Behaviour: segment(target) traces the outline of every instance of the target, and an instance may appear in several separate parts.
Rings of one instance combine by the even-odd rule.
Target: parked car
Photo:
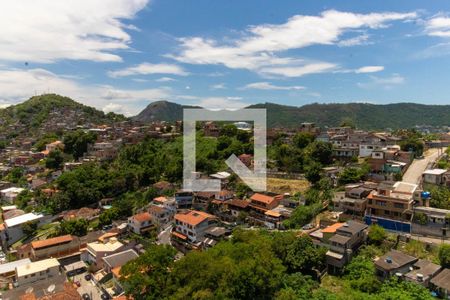
[[[90,281],[92,278],[91,274],[86,274],[84,277],[86,281]]]
[[[304,230],[309,230],[315,228],[315,225],[311,223],[305,225],[301,228]]]
[[[102,293],[101,295],[101,299],[103,300],[107,300],[111,299],[110,296],[105,293]]]
[[[80,281],[75,281],[76,286],[78,287],[82,286],[81,285]]]
[[[91,300],[91,296],[90,298],[89,294],[85,293],[82,295],[82,299],[85,300]]]

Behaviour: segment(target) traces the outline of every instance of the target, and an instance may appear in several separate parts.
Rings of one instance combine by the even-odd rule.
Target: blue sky
[[[100,109],[132,115],[137,113],[150,102],[163,99],[184,104],[194,104],[214,108],[235,108],[254,103],[269,102],[298,106],[315,102],[368,102],[373,103],[414,102],[432,104],[450,104],[450,1],[254,1],[90,0],[70,1],[30,0],[19,1],[5,0],[0,3],[0,107],[20,102],[33,95],[48,92],[59,93]]]

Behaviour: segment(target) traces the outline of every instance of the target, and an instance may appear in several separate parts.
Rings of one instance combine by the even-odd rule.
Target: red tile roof
[[[65,236],[60,236],[44,240],[40,240],[31,242],[31,244],[32,248],[37,249],[48,247],[64,243],[68,243],[72,241],[73,239],[74,238],[70,235],[63,235]]]
[[[216,218],[216,217],[207,213],[199,211],[188,211],[184,213],[179,213],[175,215],[175,219],[179,221],[190,225],[195,226],[199,224],[208,219]]]
[[[147,212],[142,212],[144,213],[140,213],[133,216],[132,218],[142,223],[142,222],[149,221],[152,219],[151,215]]]
[[[251,196],[251,200],[252,200],[265,203],[268,204],[273,203],[271,202],[275,201],[275,197],[271,196],[269,196],[262,194],[256,193]]]

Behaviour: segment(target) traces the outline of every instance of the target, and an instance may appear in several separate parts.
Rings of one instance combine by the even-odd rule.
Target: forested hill
[[[297,127],[302,122],[313,122],[320,126],[338,126],[344,119],[351,119],[361,129],[409,128],[417,125],[450,126],[450,105],[426,105],[411,103],[401,103],[382,105],[363,103],[329,104],[311,104],[299,107],[281,105],[272,103],[250,105],[249,108],[266,108],[268,117],[268,127]],[[173,121],[182,119],[182,110],[184,106],[175,103],[164,101],[158,101],[148,105],[135,119],[143,122],[160,121]]]
[[[45,95],[35,96],[24,102],[19,104],[10,106],[0,110],[0,131],[7,129],[10,125],[25,132],[29,131],[33,131],[43,127],[50,126],[55,123],[65,123],[69,125],[86,124],[86,123],[99,124],[109,123],[126,119],[124,116],[112,113],[107,114],[92,107],[81,104],[67,97],[54,94],[43,94]]]
[[[266,108],[268,117],[268,127],[295,127],[301,122],[314,122],[320,126],[336,126],[346,119],[350,119],[355,123],[358,128],[366,129],[403,128],[408,128],[418,125],[450,126],[450,105],[426,105],[411,103],[401,103],[382,105],[363,103],[329,104],[311,104],[299,107],[287,106],[270,103],[251,105],[250,108]]]
[[[163,121],[174,122],[180,120],[182,120],[183,116],[183,108],[193,108],[193,106],[185,106],[175,103],[167,101],[157,101],[151,103],[143,110],[137,115],[133,119],[137,121],[144,122]]]

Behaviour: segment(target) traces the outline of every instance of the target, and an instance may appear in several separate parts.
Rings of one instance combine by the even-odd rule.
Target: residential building
[[[104,265],[104,270],[107,274],[108,273],[112,272],[113,269],[122,267],[124,265],[128,262],[135,259],[139,257],[139,255],[133,249],[129,249],[124,251],[123,251],[110,255],[103,257]]]
[[[448,171],[445,169],[431,169],[423,172],[422,175],[423,182],[426,183],[437,185],[442,185],[446,183],[446,180],[445,175]]]
[[[250,201],[237,199],[233,199],[228,201],[227,202],[228,209],[232,217],[237,218],[241,212],[248,212],[250,203]]]
[[[17,286],[21,286],[41,280],[50,280],[50,278],[58,276],[60,273],[60,264],[56,258],[50,258],[30,263],[25,265],[21,265],[16,267],[16,282]]]
[[[414,206],[414,214],[413,221],[411,227],[411,233],[416,234],[433,236],[438,237],[446,237],[450,236],[450,221],[448,217],[450,214],[450,210],[436,208],[424,206]]]
[[[214,216],[204,212],[189,210],[191,211],[182,212],[175,215],[175,225],[171,234],[182,241],[186,241],[190,243],[194,243],[200,241],[204,236],[206,230],[212,226],[216,224],[217,218]]]
[[[80,246],[79,239],[75,238],[71,235],[65,235],[56,237],[43,240],[39,240],[31,242],[30,253],[29,257],[34,261],[42,259],[51,257],[56,258],[60,258],[80,254]]]
[[[372,189],[365,187],[361,184],[362,185],[350,186],[345,188],[347,189],[343,192],[336,192],[332,200],[334,204],[335,209],[343,212],[347,216],[352,217],[356,217],[363,218],[366,210],[367,196],[371,193]]]
[[[103,268],[104,263],[103,261],[103,257],[116,253],[123,250],[126,246],[118,240],[114,236],[113,238],[107,239],[102,242],[96,241],[97,242],[88,243],[86,251],[82,255],[82,259],[87,262],[92,264],[99,269]]]
[[[16,217],[11,218],[4,221],[4,228],[0,229],[0,237],[3,245],[9,246],[11,245],[23,237],[25,236],[22,229],[22,225],[28,222],[33,221],[41,222],[44,217],[42,214],[28,213],[27,214],[23,214]]]
[[[167,208],[167,207],[151,204],[148,209],[149,214],[150,212],[152,223],[159,227],[162,227],[172,222],[175,214],[175,211],[172,210]]]
[[[329,249],[326,254],[327,265],[330,272],[340,272],[345,265],[350,262],[352,258],[361,245],[366,241],[368,225],[355,221],[349,221],[337,227],[334,234],[328,238],[327,235],[327,231],[322,231],[327,245]]]
[[[175,200],[179,209],[188,208],[189,208],[192,206],[193,200],[194,197],[192,192],[188,191],[179,191],[175,193]]]
[[[14,278],[16,274],[16,267],[21,267],[19,266],[27,265],[31,263],[31,260],[28,258],[24,258],[26,259],[22,259],[2,264],[0,264],[0,277],[8,279],[10,278]]]
[[[420,194],[416,187],[418,185],[404,182],[381,182],[376,190],[372,191],[368,196],[367,206],[365,218],[366,223],[369,224],[376,223],[387,229],[399,231],[410,232],[414,200],[420,198]]]
[[[24,188],[14,187],[10,187],[0,191],[1,200],[7,203],[12,204],[13,204],[19,194],[25,190]]]
[[[150,213],[148,212],[143,212],[132,216],[128,218],[128,225],[131,231],[137,234],[142,234],[151,230],[155,228],[154,224],[152,222],[152,217]]]
[[[375,263],[376,272],[377,276],[381,278],[381,279],[385,279],[393,275],[402,276],[410,271],[410,267],[411,267],[419,260],[412,256],[408,255],[396,250],[390,250],[389,252],[375,260],[374,265]]]
[[[264,213],[268,210],[270,210],[278,206],[283,198],[283,195],[269,193],[267,194],[256,193],[251,196],[250,201],[251,199],[250,207],[255,210],[260,211]]]
[[[442,298],[447,299],[450,297],[450,269],[446,268],[440,272],[433,278],[430,281],[430,285],[433,290],[437,291],[438,295]]]
[[[427,260],[419,259],[412,267],[410,271],[404,275],[404,279],[424,286],[424,287],[428,287],[431,279],[441,270],[441,266],[433,263]]]

